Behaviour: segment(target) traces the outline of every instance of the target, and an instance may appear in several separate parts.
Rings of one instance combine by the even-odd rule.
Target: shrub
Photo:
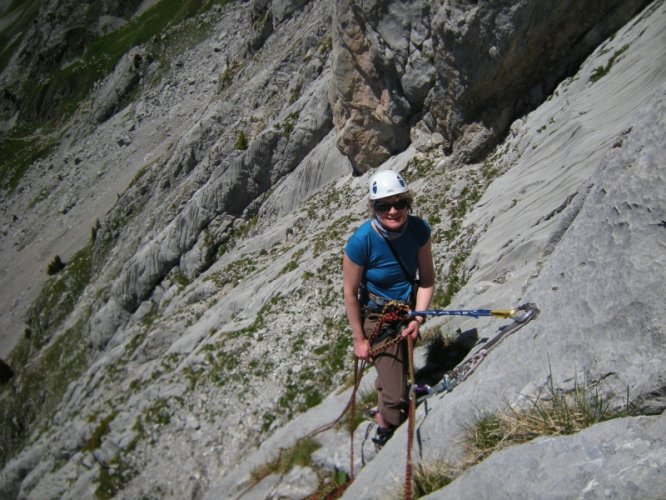
[[[241,130],[238,135],[236,142],[234,146],[236,150],[247,150],[248,146],[248,144],[244,131]]]
[[[61,271],[65,268],[66,264],[62,262],[61,258],[57,254],[53,259],[48,265],[47,269],[47,273],[49,276],[53,276]]]

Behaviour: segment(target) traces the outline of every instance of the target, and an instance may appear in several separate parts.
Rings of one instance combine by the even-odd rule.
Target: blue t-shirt
[[[366,220],[349,239],[345,247],[345,253],[351,261],[364,268],[362,283],[366,288],[368,292],[388,299],[407,302],[411,293],[412,286],[386,241],[372,227],[371,220]],[[411,276],[415,276],[418,265],[417,255],[422,246],[427,243],[431,234],[431,230],[427,222],[418,217],[410,215],[405,233],[391,242]]]

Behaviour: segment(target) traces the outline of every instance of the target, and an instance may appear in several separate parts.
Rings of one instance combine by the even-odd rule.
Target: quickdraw
[[[441,381],[434,386],[416,386],[415,391],[421,395],[418,399],[419,403],[433,395],[445,392],[450,392],[458,385],[469,377],[487,356],[491,350],[505,338],[521,328],[530,321],[537,317],[539,310],[534,303],[526,303],[515,309],[508,310],[512,313],[509,317],[513,319],[513,323],[500,327],[497,334],[480,348],[471,356],[460,364],[445,374]]]

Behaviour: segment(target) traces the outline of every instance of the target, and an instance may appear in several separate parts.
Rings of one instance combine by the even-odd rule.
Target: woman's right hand
[[[354,353],[356,357],[366,362],[370,361],[370,345],[369,341],[365,338],[362,339],[354,340]]]

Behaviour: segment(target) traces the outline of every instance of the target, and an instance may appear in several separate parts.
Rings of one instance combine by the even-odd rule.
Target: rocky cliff
[[[7,498],[165,497],[170,498],[304,498],[349,475],[349,441],[342,429],[326,431],[306,464],[281,472],[258,474],[308,432],[337,416],[350,394],[341,389],[352,363],[341,296],[340,252],[346,238],[364,218],[366,170],[389,167],[403,171],[417,195],[416,212],[432,224],[438,284],[434,307],[507,307],[533,300],[541,316],[498,345],[472,376],[451,393],[430,398],[417,410],[415,461],[424,466],[445,461],[455,472],[449,485],[431,494],[437,498],[491,497],[502,491],[510,497],[664,497],[664,337],[663,315],[666,196],[664,187],[665,3],[605,2],[601,7],[573,1],[552,7],[529,1],[488,3],[267,1],[209,3],[175,10],[168,2],[93,2],[80,12],[64,1],[45,3],[37,13],[3,4],[3,36],[12,50],[3,52],[3,151],[13,152],[3,164],[2,233],[2,355],[16,373],[2,388],[0,493]],[[617,417],[568,436],[542,437],[494,453],[469,467],[461,438],[477,416],[523,410],[545,399],[584,393]],[[345,485],[348,499],[397,496],[405,468],[405,428],[378,454],[368,448],[368,421],[356,427],[355,481]],[[433,362],[432,340],[458,328],[490,338],[499,326],[496,320],[430,320],[426,344],[417,351],[418,366]],[[38,150],[10,149],[18,140]],[[26,77],[41,89],[36,100]],[[161,31],[145,36],[158,18]],[[68,49],[67,35],[82,44]],[[58,255],[65,266],[50,266]],[[57,107],[60,122],[49,121]]]

